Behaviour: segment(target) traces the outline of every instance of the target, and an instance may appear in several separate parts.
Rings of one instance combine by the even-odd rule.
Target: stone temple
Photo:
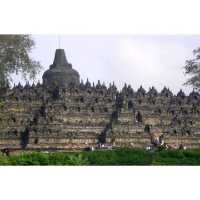
[[[78,73],[67,60],[63,49],[57,49],[55,55],[54,61],[48,70],[43,73],[43,83],[30,85],[27,83],[24,87],[20,84],[12,88],[6,87],[0,89],[0,149],[7,149],[19,150],[23,149],[32,150],[80,150],[91,146],[95,147],[102,144],[119,147],[145,148],[157,139],[164,138],[165,143],[169,145],[184,145],[190,148],[200,148],[200,94],[194,91],[187,96],[181,90],[176,96],[165,86],[160,93],[153,87],[146,91],[141,87],[135,92],[131,86],[125,84],[122,90],[118,90],[113,82],[107,87],[99,81],[97,84],[91,84],[88,79],[85,83],[80,82],[80,77]]]
[[[57,49],[55,54],[55,58],[53,63],[50,67],[50,69],[46,71],[43,75],[43,83],[45,87],[50,88],[56,88],[54,87],[65,88],[71,86],[69,85],[74,85],[78,86],[80,82],[79,78],[80,80],[79,74],[76,70],[72,69],[72,65],[69,63],[68,62],[65,55],[64,49]]]

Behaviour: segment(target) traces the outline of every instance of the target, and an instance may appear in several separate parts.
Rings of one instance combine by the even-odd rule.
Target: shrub
[[[188,150],[160,150],[152,152],[139,149],[130,149],[120,148],[122,149],[110,150],[99,150],[91,152],[64,152],[44,153],[40,152],[28,153],[24,152],[19,155],[13,155],[7,156],[1,153],[0,154],[0,165],[100,165],[98,166],[105,165],[200,165],[200,149]]]

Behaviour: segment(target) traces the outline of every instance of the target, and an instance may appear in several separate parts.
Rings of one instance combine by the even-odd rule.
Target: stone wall
[[[88,81],[77,86],[71,86],[64,88],[47,88],[41,84],[24,86],[19,85],[12,88],[2,88],[0,92],[0,148],[27,149],[53,149],[57,150],[72,149],[82,149],[91,146],[95,146],[99,143],[106,143],[111,145],[144,148],[152,142],[152,133],[160,137],[162,134],[166,143],[172,145],[182,144],[192,148],[199,148],[200,142],[200,95],[194,91],[187,97],[181,90],[177,95],[173,95],[169,89],[165,88],[159,93],[152,87],[147,93],[141,86],[136,92],[129,86],[125,85],[121,91],[118,91],[114,84],[110,84],[108,88],[99,82],[96,86]]]

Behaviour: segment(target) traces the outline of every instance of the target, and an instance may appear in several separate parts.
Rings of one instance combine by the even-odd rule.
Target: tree
[[[194,58],[189,60],[186,60],[186,63],[184,67],[185,71],[185,74],[190,76],[190,78],[186,81],[185,85],[189,85],[193,87],[195,89],[199,91],[200,91],[200,47],[194,50],[193,51]]]
[[[22,74],[22,75],[25,80],[29,79],[33,79],[35,78],[37,73],[40,71],[41,67],[40,63],[30,58],[29,54],[35,45],[34,41],[33,40],[30,35],[0,35],[0,87],[4,87],[12,82],[12,78],[11,75],[14,74]]]

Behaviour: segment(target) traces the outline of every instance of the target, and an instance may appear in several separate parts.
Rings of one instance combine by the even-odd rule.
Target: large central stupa
[[[69,63],[68,62],[66,58],[64,49],[57,49],[55,55],[54,61],[52,65],[50,65],[50,69],[44,72],[43,77],[43,85],[49,88],[60,87],[64,88],[69,86],[72,85],[78,85],[80,81],[80,77],[78,72],[71,67],[73,66]]]

